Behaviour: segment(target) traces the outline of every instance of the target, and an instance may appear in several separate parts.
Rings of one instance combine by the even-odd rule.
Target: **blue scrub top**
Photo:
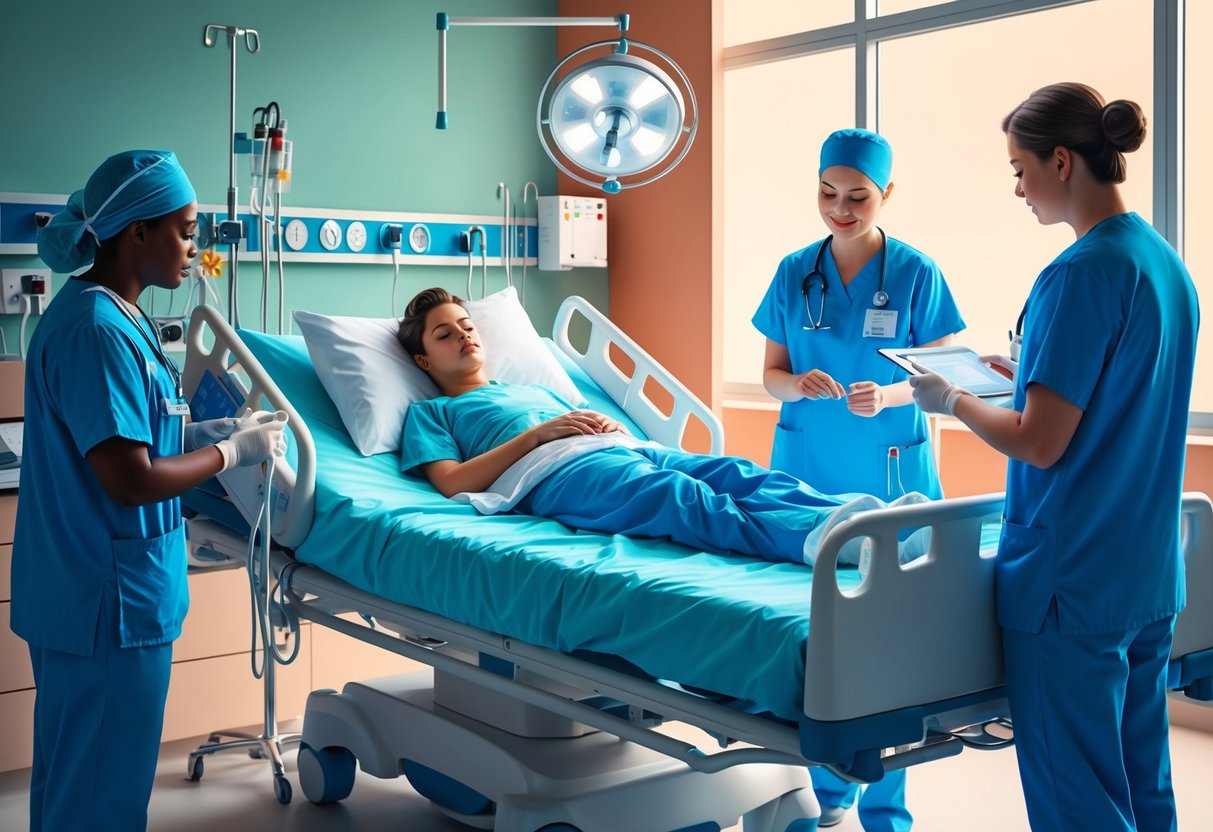
[[[1196,292],[1186,268],[1171,246],[1140,216],[1128,212],[1102,221],[1058,256],[1038,277],[1027,303],[1014,409],[1023,412],[1028,387],[1039,382],[1084,411],[1076,433],[1059,461],[1046,470],[1013,459],[1009,462],[1004,526],[997,561],[998,619],[1004,628],[1037,633],[1054,599],[1062,633],[1105,633],[1132,630],[1177,613],[1185,603],[1179,522],[1188,415],[1199,317]]]
[[[12,566],[11,626],[14,632],[34,646],[87,656],[93,652],[104,585],[114,586],[119,602],[119,640],[124,648],[164,643],[177,638],[188,606],[185,543],[179,498],[132,508],[121,506],[107,496],[84,455],[104,440],[119,436],[147,445],[151,459],[182,453],[182,417],[166,415],[163,399],[176,397],[173,380],[134,325],[104,291],[87,291],[96,284],[70,278],[53,299],[32,337],[26,371],[23,454]],[[145,322],[139,322],[146,335],[154,337]]]
[[[821,266],[829,286],[821,319],[831,328],[807,332],[802,328],[810,324],[801,288],[803,279],[812,269],[823,240],[784,257],[752,322],[765,337],[788,348],[793,374],[820,368],[845,387],[860,380],[886,385],[905,380],[906,373],[876,352],[880,348],[921,346],[966,328],[939,267],[928,257],[902,242],[888,237],[884,287],[890,299],[884,308],[875,307],[872,299],[879,286],[881,255],[874,255],[848,286],[843,285],[831,250],[827,250]],[[930,447],[926,417],[917,406],[886,408],[874,418],[859,417],[847,409],[846,400],[802,400],[783,403],[772,450],[771,467],[791,473],[826,493],[862,492],[890,501],[912,490],[937,498],[943,496]],[[869,310],[897,312],[896,325],[883,337],[864,332]],[[818,291],[812,290],[809,308],[815,319],[818,314]],[[896,449],[897,459],[890,459],[891,449]]]

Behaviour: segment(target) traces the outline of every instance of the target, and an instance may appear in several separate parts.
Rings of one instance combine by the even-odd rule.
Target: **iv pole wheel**
[[[287,805],[291,802],[292,796],[292,788],[289,782],[284,775],[275,775],[274,786],[275,795],[279,803],[283,805]]]

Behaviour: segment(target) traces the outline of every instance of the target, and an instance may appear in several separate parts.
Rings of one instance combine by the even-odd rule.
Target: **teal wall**
[[[525,181],[534,180],[545,195],[553,192],[556,171],[535,136],[534,115],[539,89],[557,60],[554,28],[455,28],[448,41],[448,131],[434,129],[437,81],[436,11],[457,15],[530,16],[556,15],[557,0],[344,0],[208,0],[201,2],[118,0],[111,2],[6,0],[0,7],[0,192],[71,193],[109,154],[138,146],[175,149],[204,203],[226,204],[230,51],[224,38],[212,49],[201,44],[204,25],[214,23],[254,28],[261,32],[261,53],[237,55],[237,130],[251,131],[253,108],[278,101],[295,144],[293,184],[284,205],[303,207],[501,215],[495,187],[503,179],[519,201]],[[287,306],[334,314],[390,315],[391,265],[287,264]],[[539,272],[529,269],[526,305],[540,333],[547,334],[560,300],[579,293],[606,310],[607,271]],[[435,284],[464,293],[466,267],[403,266],[397,296],[401,304],[416,291]],[[241,261],[241,322],[248,326],[259,318],[259,264]],[[11,352],[16,352],[18,316],[0,316]],[[0,257],[0,267],[41,267],[37,257]],[[171,300],[167,291],[141,301],[165,315]],[[239,159],[237,184],[247,207],[247,156]],[[490,291],[504,286],[504,272],[490,268]],[[226,272],[218,287],[226,305]]]

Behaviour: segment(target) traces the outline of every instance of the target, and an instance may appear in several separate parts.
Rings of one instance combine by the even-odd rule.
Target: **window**
[[[880,219],[886,230],[938,261],[969,328],[957,339],[982,353],[1006,353],[1008,335],[1038,273],[1075,238],[1068,225],[1043,226],[1016,195],[1001,120],[1034,89],[1059,81],[1074,80],[1089,84],[1109,98],[1133,99],[1152,117],[1152,0],[1104,0],[887,41],[880,45],[880,130],[894,147],[894,192]],[[1152,213],[1152,146],[1149,139],[1137,152],[1128,155],[1129,178],[1122,189],[1127,205],[1149,221]]]
[[[741,2],[726,0],[724,7],[724,44],[728,46],[792,34],[850,22],[855,8],[854,0],[745,0]]]
[[[867,125],[887,135],[893,146],[895,191],[880,220],[889,233],[926,252],[940,264],[969,326],[962,340],[980,351],[1005,352],[1007,336],[1038,272],[1074,238],[1066,225],[1041,227],[1015,194],[1000,121],[1035,88],[1061,80],[1082,80],[1110,98],[1132,98],[1144,108],[1150,127],[1146,143],[1128,158],[1129,177],[1122,190],[1128,206],[1152,222],[1156,200],[1176,184],[1155,180],[1155,76],[1172,56],[1155,53],[1155,29],[1171,9],[1156,0],[953,0],[877,0],[878,17],[856,23],[854,0],[825,3],[763,3],[764,16],[755,15],[753,0],[725,0],[725,270],[724,383],[730,399],[760,386],[763,340],[748,323],[782,256],[825,235],[812,200],[819,142],[833,129],[854,125],[856,112],[870,112]],[[1184,166],[1183,234],[1185,259],[1208,309],[1213,307],[1213,211],[1204,197],[1213,189],[1213,158],[1203,150],[1213,132],[1213,58],[1199,34],[1213,31],[1213,2],[1171,0],[1185,5]],[[1213,326],[1202,330],[1191,410],[1213,417],[1213,371]],[[783,115],[773,128],[768,116],[799,96],[811,101],[800,124]],[[866,83],[856,82],[855,48],[874,55]],[[888,16],[928,9],[899,23]],[[776,44],[752,42],[782,37]]]
[[[725,120],[725,274],[724,381],[761,386],[765,339],[750,322],[783,256],[823,236],[816,198],[819,147],[830,132],[854,120],[854,52],[846,49],[727,72],[724,86],[729,115]]]
[[[1208,49],[1207,34],[1213,31],[1213,4],[1202,0],[1188,0],[1186,11],[1185,136],[1185,201],[1184,258],[1202,299],[1202,326],[1199,338],[1196,379],[1192,396],[1191,410],[1213,414],[1213,278],[1213,238],[1209,234],[1213,227],[1213,210],[1208,197],[1213,190],[1213,160],[1209,153],[1209,136],[1213,134],[1213,54]]]

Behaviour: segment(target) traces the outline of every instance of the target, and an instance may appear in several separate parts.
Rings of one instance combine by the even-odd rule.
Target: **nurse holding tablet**
[[[1033,829],[1175,830],[1176,818],[1168,745],[1166,679],[1174,622],[1185,601],[1179,518],[1199,314],[1194,284],[1178,254],[1143,218],[1127,209],[1117,185],[1126,179],[1125,153],[1138,149],[1147,134],[1140,106],[1124,99],[1107,103],[1094,89],[1064,82],[1035,91],[1002,122],[1017,193],[1045,225],[1067,223],[1077,237],[1038,277],[1028,297],[1013,409],[993,407],[932,373],[913,377],[914,397],[925,411],[952,413],[995,449],[1009,456],[1003,528],[996,561],[997,617],[1002,628],[1008,697],[1028,818]]]

